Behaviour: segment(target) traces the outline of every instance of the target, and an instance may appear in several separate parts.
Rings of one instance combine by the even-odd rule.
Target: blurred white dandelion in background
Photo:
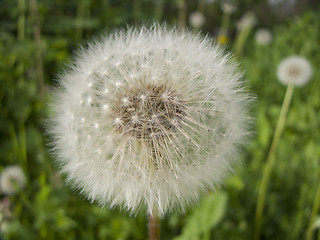
[[[238,30],[242,30],[247,28],[251,28],[256,25],[257,21],[257,19],[255,15],[251,12],[247,12],[247,13],[243,15],[237,23],[237,28]]]
[[[286,58],[280,62],[277,70],[277,74],[280,82],[287,86],[286,92],[284,98],[281,108],[275,131],[267,157],[266,164],[263,172],[261,184],[259,191],[256,209],[255,220],[254,235],[254,239],[260,239],[261,230],[264,211],[265,200],[268,187],[273,167],[274,167],[276,156],[276,152],[279,144],[280,138],[284,129],[286,120],[293,94],[295,86],[302,86],[306,84],[310,79],[312,75],[312,69],[310,64],[308,60],[303,57],[299,56],[291,56]]]
[[[205,16],[200,12],[194,12],[190,14],[189,18],[189,22],[192,27],[196,28],[200,28],[204,25],[206,20],[205,21]]]
[[[26,186],[26,178],[22,170],[19,166],[8,166],[1,172],[0,177],[0,191],[5,194],[8,195],[13,195],[17,193]]]
[[[267,29],[261,28],[263,29],[258,29],[255,33],[255,39],[258,44],[263,45],[269,45],[271,43],[272,39],[272,33]]]
[[[229,14],[233,14],[236,10],[236,6],[233,2],[229,1],[224,1],[226,2],[222,2],[221,7],[221,11],[222,9],[223,13]]]
[[[187,206],[197,200],[202,192],[208,189],[214,189],[231,169],[231,165],[239,159],[239,146],[247,139],[250,119],[247,114],[247,109],[250,98],[243,89],[241,75],[237,68],[210,39],[201,37],[186,31],[169,30],[164,27],[155,26],[150,28],[130,29],[126,31],[119,31],[110,36],[101,38],[79,53],[70,69],[60,77],[60,90],[55,93],[53,107],[55,112],[49,127],[54,139],[54,150],[58,156],[62,170],[71,182],[91,200],[110,207],[117,206],[123,207],[135,214],[143,206],[147,206],[147,214],[160,216],[173,209],[184,211]]]
[[[310,79],[312,75],[312,68],[310,62],[305,58],[301,56],[290,56],[281,61],[278,67],[277,71],[277,75],[280,82],[285,85],[289,85],[291,84],[297,86],[302,86],[306,84]]]

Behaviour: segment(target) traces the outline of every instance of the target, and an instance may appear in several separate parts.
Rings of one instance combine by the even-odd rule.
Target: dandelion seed
[[[118,32],[93,45],[87,50],[78,55],[71,71],[61,76],[60,80],[63,87],[59,90],[53,103],[54,113],[50,127],[54,140],[55,150],[61,164],[62,171],[72,179],[75,186],[81,188],[90,200],[99,202],[103,206],[122,206],[135,214],[144,204],[148,214],[161,216],[174,209],[184,211],[188,205],[196,201],[203,191],[214,188],[219,185],[224,177],[232,168],[232,164],[238,160],[238,146],[245,140],[249,133],[248,126],[247,106],[250,98],[243,90],[241,76],[236,67],[210,39],[201,37],[186,31],[170,30],[158,26],[151,28],[144,28]],[[72,96],[91,96],[91,105],[81,104]],[[98,77],[79,78],[83,68],[91,70]],[[71,113],[78,119],[85,119],[84,123],[69,120],[69,124],[64,123],[65,115]],[[69,141],[69,135],[77,135],[77,141]],[[100,127],[94,131],[89,127],[99,123]],[[92,83],[92,87],[88,89],[88,83]],[[107,108],[109,114],[103,114]]]

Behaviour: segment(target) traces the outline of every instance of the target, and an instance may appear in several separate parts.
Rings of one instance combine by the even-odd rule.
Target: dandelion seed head
[[[204,25],[206,20],[204,15],[200,12],[192,12],[189,17],[189,22],[192,27],[196,28],[200,28]]]
[[[279,80],[282,84],[287,85],[292,84],[296,86],[302,86],[306,84],[311,78],[312,74],[312,68],[310,63],[306,58],[299,56],[290,56],[281,61],[278,67],[277,71],[277,75]]]
[[[1,172],[0,177],[0,191],[7,195],[12,195],[17,194],[20,190],[24,188],[26,184],[26,178],[22,170],[19,166],[11,166],[7,167]]]
[[[77,55],[70,70],[60,77],[62,87],[55,95],[53,103],[54,115],[51,119],[49,129],[54,138],[54,149],[61,164],[61,168],[73,185],[81,190],[90,200],[98,202],[103,206],[121,206],[135,214],[144,205],[148,214],[162,216],[171,210],[185,211],[188,206],[196,201],[204,190],[217,188],[228,172],[232,171],[232,165],[239,160],[239,147],[246,139],[249,134],[249,119],[247,109],[250,98],[243,89],[242,75],[234,64],[211,40],[186,31],[170,30],[164,27],[156,26],[149,28],[132,29],[117,32],[94,43]],[[79,103],[79,99],[84,102],[91,98],[90,104]],[[66,118],[66,114],[74,114],[74,119]],[[81,74],[87,72],[92,74]],[[89,83],[93,84],[88,88]]]
[[[225,1],[227,2],[223,2],[221,5],[221,8],[223,12],[227,14],[231,14],[235,12],[236,10],[236,5],[231,1]]]
[[[257,19],[255,15],[251,12],[246,12],[248,13],[244,14],[238,22],[237,25],[238,30],[243,30],[241,29],[250,28],[257,24]]]
[[[257,30],[255,34],[255,39],[258,44],[263,45],[269,45],[271,43],[272,39],[272,33],[267,29],[262,29],[264,28]]]

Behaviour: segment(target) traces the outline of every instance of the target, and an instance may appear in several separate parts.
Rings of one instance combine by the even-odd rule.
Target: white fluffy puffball
[[[248,13],[244,14],[238,22],[237,25],[238,30],[242,30],[248,28],[252,28],[255,24],[256,26],[257,20],[257,19],[255,15],[251,12],[246,12]]]
[[[250,120],[247,109],[250,98],[243,89],[242,75],[237,68],[209,38],[204,38],[187,31],[170,30],[165,27],[156,26],[148,28],[130,29],[116,32],[112,35],[103,37],[79,52],[70,68],[59,77],[60,87],[54,95],[53,105],[54,113],[49,126],[50,132],[53,136],[53,149],[57,154],[63,173],[67,174],[67,179],[91,200],[109,207],[119,206],[128,210],[134,215],[142,207],[147,209],[147,214],[161,216],[174,209],[184,211],[187,206],[197,200],[201,193],[209,189],[214,189],[231,169],[231,165],[239,160],[239,147],[246,139],[249,133],[248,126]]]
[[[256,42],[260,45],[264,45],[265,46],[270,44],[272,40],[272,33],[267,29],[262,28],[262,29],[257,30],[255,33],[255,38]]]
[[[278,67],[277,71],[277,75],[280,82],[285,85],[289,85],[291,84],[297,86],[302,86],[306,84],[310,79],[312,75],[312,68],[310,63],[306,58],[299,56],[290,56],[281,61]]]
[[[189,22],[192,27],[196,28],[200,28],[204,25],[206,20],[204,15],[200,12],[192,12],[189,17]]]
[[[7,167],[1,172],[0,177],[0,191],[5,194],[8,195],[13,195],[17,193],[22,189],[24,188],[26,183],[26,179],[24,174],[22,170],[19,166],[11,166]]]
[[[221,4],[221,8],[223,12],[223,13],[227,14],[231,14],[235,12],[236,10],[236,6],[233,2],[229,1],[225,1],[227,2],[222,2]]]

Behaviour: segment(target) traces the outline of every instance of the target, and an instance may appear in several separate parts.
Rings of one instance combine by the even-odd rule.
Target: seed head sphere
[[[111,35],[101,38],[80,51],[75,58],[73,63],[59,79],[60,85],[54,95],[53,106],[54,112],[49,128],[54,140],[53,145],[63,172],[67,175],[67,179],[89,199],[109,207],[119,206],[128,210],[134,214],[142,207],[147,208],[147,214],[162,216],[167,212],[174,209],[184,211],[187,206],[197,200],[202,192],[220,184],[223,178],[231,169],[231,165],[238,160],[239,145],[243,143],[248,133],[248,123],[247,106],[250,101],[242,86],[242,75],[217,46],[209,39],[184,31],[158,26],[118,31]]]

